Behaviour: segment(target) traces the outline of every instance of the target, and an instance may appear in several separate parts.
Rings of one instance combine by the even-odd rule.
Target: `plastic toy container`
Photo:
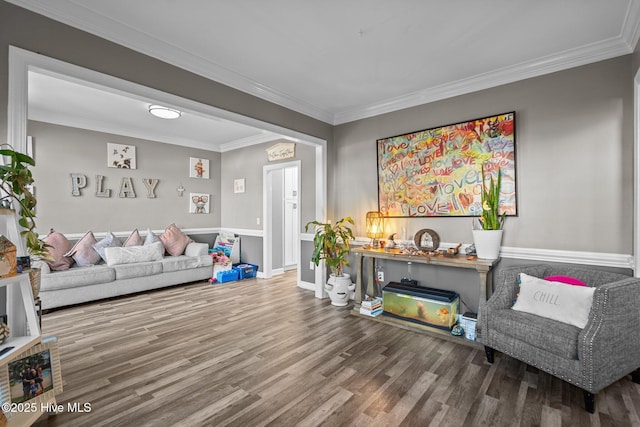
[[[255,278],[258,270],[258,265],[251,264],[247,263],[240,263],[238,264],[234,264],[234,269],[237,269],[239,271],[240,279]]]
[[[237,280],[239,279],[239,272],[237,269],[233,268],[234,269],[224,271],[220,271],[216,273],[217,284],[218,283],[224,283]]]

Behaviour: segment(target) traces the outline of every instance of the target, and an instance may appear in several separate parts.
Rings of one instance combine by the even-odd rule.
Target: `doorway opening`
[[[299,269],[300,239],[300,216],[301,160],[263,166],[263,198],[264,202],[263,223],[265,262],[263,270],[265,277],[283,273],[288,270]]]
[[[327,191],[327,141],[310,135],[194,101],[124,80],[15,47],[9,46],[9,67],[7,139],[13,142],[16,151],[26,152],[27,142],[28,100],[28,71],[35,71],[55,74],[80,82],[110,90],[114,93],[126,93],[162,104],[172,105],[184,111],[190,111],[196,114],[207,115],[257,128],[277,134],[288,140],[315,147],[315,171],[312,178],[315,183],[315,195],[313,207],[309,207],[314,217],[324,219],[326,215]],[[315,278],[315,295],[320,298],[325,295],[323,290],[324,276],[318,269]],[[263,247],[271,247],[270,236],[262,234],[264,230],[255,230],[250,226],[244,231],[263,239]],[[271,265],[270,251],[266,250],[263,254],[263,265]],[[224,224],[215,224],[205,232],[224,230]],[[298,272],[298,281],[300,284],[300,276]],[[298,237],[298,251],[300,241]]]

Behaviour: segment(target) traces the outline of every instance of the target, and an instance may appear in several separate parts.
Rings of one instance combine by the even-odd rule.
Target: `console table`
[[[379,249],[351,248],[356,257],[356,267],[357,273],[354,311],[359,311],[363,295],[363,278],[364,258],[369,258],[370,260],[368,267],[368,281],[366,289],[366,294],[374,297],[375,264],[375,259],[384,259],[388,260],[427,264],[432,265],[459,268],[475,269],[479,275],[479,283],[480,291],[479,304],[486,302],[488,295],[488,289],[487,285],[490,272],[493,266],[498,262],[499,258],[494,260],[482,259],[475,257],[469,259],[463,255],[458,255],[451,257],[440,255],[435,256],[402,254],[399,249],[393,249],[389,250]]]
[[[487,291],[491,289],[487,285],[492,267],[497,263],[499,259],[492,260],[482,259],[475,257],[469,259],[463,255],[449,257],[442,255],[433,256],[404,254],[398,249],[385,250],[379,249],[351,248],[356,257],[356,266],[357,274],[354,307],[351,314],[406,329],[434,334],[444,339],[478,348],[483,348],[479,342],[467,340],[461,337],[454,337],[447,331],[426,325],[417,324],[413,322],[381,315],[377,317],[371,317],[359,314],[363,293],[363,277],[364,259],[369,257],[368,270],[368,278],[366,290],[366,295],[375,296],[374,284],[375,276],[375,259],[383,259],[396,261],[411,262],[458,268],[474,269],[478,272],[480,292],[479,303],[484,303],[487,299]]]

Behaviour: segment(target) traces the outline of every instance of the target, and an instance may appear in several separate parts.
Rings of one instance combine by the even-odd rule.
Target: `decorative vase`
[[[342,276],[336,276],[332,273],[329,279],[325,285],[325,289],[329,295],[332,305],[337,306],[344,306],[348,305],[350,299],[355,290],[355,284],[351,283],[350,275],[343,273]]]
[[[472,230],[477,257],[484,259],[495,259],[499,257],[501,243],[503,232],[503,230]]]

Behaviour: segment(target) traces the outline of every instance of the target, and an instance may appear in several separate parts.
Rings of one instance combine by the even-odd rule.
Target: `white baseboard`
[[[297,286],[303,289],[313,291],[315,292],[315,284],[310,282],[303,281],[299,281]]]

